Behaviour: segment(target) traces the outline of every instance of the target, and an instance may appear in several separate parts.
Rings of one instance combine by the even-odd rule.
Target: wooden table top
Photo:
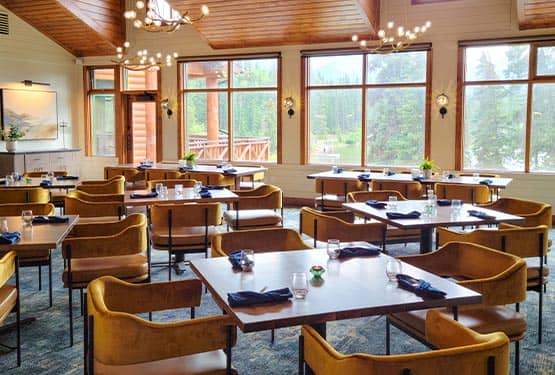
[[[418,219],[389,219],[385,213],[393,211],[391,208],[377,209],[370,206],[363,202],[351,203],[344,203],[343,207],[368,218],[372,218],[397,227],[405,229],[418,229],[431,228],[441,226],[453,226],[476,225],[491,223],[508,222],[513,222],[517,223],[525,220],[521,217],[469,204],[463,204],[460,213],[455,216],[451,206],[437,206],[437,215],[431,216],[424,215],[426,200],[409,200],[405,201],[398,201],[395,212],[406,213],[416,210],[423,214]],[[483,219],[469,215],[467,210],[477,210],[495,217],[494,219]]]
[[[8,222],[8,230],[11,232],[18,231],[21,235],[20,239],[17,243],[10,245],[0,245],[0,250],[15,250],[20,251],[28,249],[45,248],[56,248],[65,238],[69,233],[73,227],[79,220],[79,215],[65,215],[70,218],[68,223],[57,223],[35,224],[31,226],[24,226],[20,216],[12,216],[6,217]]]
[[[388,281],[385,271],[387,262],[390,257],[384,254],[373,257],[361,257],[342,260],[329,260],[324,248],[298,251],[259,253],[255,254],[255,263],[252,272],[234,271],[226,257],[191,260],[191,269],[206,285],[218,305],[232,316],[241,330],[247,332],[305,324],[324,323],[328,321],[354,318],[420,309],[476,303],[481,301],[480,294],[447,280],[405,263],[402,264],[402,272],[428,281],[434,286],[446,292],[447,296],[443,299],[424,299],[413,293],[397,287],[397,283]],[[248,290],[259,291],[264,288],[271,290],[291,286],[291,272],[306,272],[310,278],[309,268],[314,265],[321,265],[326,269],[321,283],[310,280],[309,291],[305,300],[292,299],[287,302],[231,308],[227,301],[227,293]]]
[[[236,172],[225,173],[234,176],[239,176],[252,175],[259,172],[263,172],[267,171],[267,167],[258,167],[236,166],[230,167],[236,170]],[[223,174],[224,170],[221,168],[219,168],[215,165],[209,165],[197,164],[194,169],[181,171],[184,172],[199,172],[206,173]],[[146,168],[141,168],[142,170],[155,169],[170,170],[175,171],[180,169],[179,164],[153,163],[152,167]],[[128,164],[115,165],[111,167],[126,168],[139,168],[137,164],[130,163]]]
[[[0,185],[0,188],[6,187],[7,188],[12,188],[17,187],[21,188],[28,187],[42,187],[40,185],[43,180],[40,178],[32,178],[28,179],[22,178],[24,179],[14,182],[13,184],[7,185],[4,184]],[[44,188],[49,189],[67,189],[74,188],[80,183],[79,180],[60,180],[54,179],[51,185],[43,186]],[[26,182],[29,180],[31,182]]]
[[[183,195],[177,196],[174,189],[168,189],[168,199],[162,199],[158,197],[152,198],[131,198],[131,194],[146,194],[150,192],[146,190],[125,191],[124,204],[127,206],[146,206],[154,204],[175,203],[200,202],[213,202],[230,203],[238,200],[238,195],[228,189],[215,189],[209,190],[212,196],[211,198],[201,198],[195,195],[192,188],[183,188]]]

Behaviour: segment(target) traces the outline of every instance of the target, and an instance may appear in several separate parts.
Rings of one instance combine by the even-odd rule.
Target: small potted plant
[[[420,170],[421,169],[423,173],[425,178],[428,179],[432,177],[432,172],[435,167],[435,165],[434,161],[427,158],[425,159],[424,159],[420,166]]]
[[[15,152],[17,145],[17,141],[25,136],[25,132],[21,130],[19,126],[15,125],[9,125],[9,129],[0,129],[0,134],[4,139],[6,143],[6,150],[9,152]]]
[[[188,167],[193,167],[196,163],[197,154],[194,152],[189,152],[183,156],[179,162],[181,167],[187,166]]]

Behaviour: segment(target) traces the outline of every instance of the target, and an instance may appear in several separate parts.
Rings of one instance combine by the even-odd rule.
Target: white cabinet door
[[[25,155],[25,168],[27,172],[44,171],[49,171],[51,166],[50,159],[50,153],[30,153]]]

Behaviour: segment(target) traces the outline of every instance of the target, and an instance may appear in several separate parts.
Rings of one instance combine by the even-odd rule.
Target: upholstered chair
[[[319,211],[309,207],[302,207],[300,213],[299,232],[313,238],[313,244],[316,248],[319,242],[326,242],[330,239],[338,239],[343,242],[354,241],[364,241],[378,244],[385,249],[386,225],[380,222],[362,223],[354,223],[355,215],[350,211]]]
[[[501,223],[497,229],[490,228],[484,229],[478,229],[471,231],[459,231],[447,228],[438,228],[436,242],[440,246],[452,241],[461,242],[468,242],[477,244],[518,256],[525,259],[527,266],[527,290],[531,290],[539,293],[538,304],[538,343],[541,344],[542,338],[542,322],[544,286],[548,283],[549,267],[543,262],[547,255],[548,249],[548,228],[544,225],[540,225],[536,227],[522,227],[505,223]]]
[[[188,188],[193,187],[196,182],[196,180],[190,179],[169,179],[165,180],[151,180],[147,181],[146,188],[149,191],[154,189],[156,185],[156,184],[161,183],[167,187],[170,188],[174,188],[176,184],[181,184],[184,188]]]
[[[518,375],[520,353],[519,342],[525,336],[527,328],[526,317],[513,309],[508,305],[518,303],[526,299],[526,265],[525,261],[516,256],[479,245],[462,242],[451,242],[431,253],[398,257],[403,261],[432,273],[455,280],[458,284],[478,292],[482,295],[482,303],[474,305],[461,306],[456,310],[450,311],[445,308],[439,310],[448,314],[455,315],[460,323],[477,332],[484,334],[500,331],[504,332],[515,345],[515,370]],[[426,342],[425,325],[426,310],[420,310],[391,314],[386,318],[386,353],[390,351],[390,323],[422,342]]]
[[[125,215],[124,194],[90,194],[80,191],[70,191],[65,198],[64,211],[68,215],[78,215],[83,218],[104,217],[120,218]]]
[[[48,172],[42,171],[28,171],[23,174],[24,179],[25,178],[39,178],[46,174]],[[55,171],[52,171],[55,177],[62,176],[66,176],[68,175],[68,171],[64,171],[59,170]]]
[[[397,191],[401,193],[402,195],[408,199],[421,199],[423,196],[423,188],[422,184],[418,181],[401,181],[379,180],[373,180],[371,184],[371,191],[392,190]]]
[[[96,180],[82,181],[80,185],[78,185],[76,189],[91,194],[123,194],[125,191],[125,178],[122,176],[115,176],[108,180]]]
[[[229,188],[235,186],[235,176],[227,174],[219,173],[210,173],[190,171],[187,178],[196,180],[201,181],[203,185],[211,185],[224,186]]]
[[[314,200],[315,208],[323,210],[338,210],[342,209],[342,204],[346,202],[346,197],[349,192],[367,190],[367,185],[360,181],[354,181],[335,179],[317,178],[315,181],[315,190],[318,195]]]
[[[125,179],[125,184],[126,190],[131,190],[135,189],[142,188],[144,183],[145,177],[145,172],[138,169],[134,167],[117,167],[106,166],[104,169],[104,179],[108,180],[114,177],[119,176],[123,176]]]
[[[541,202],[516,198],[502,197],[491,203],[483,205],[483,207],[523,217],[526,220],[522,223],[519,223],[520,226],[533,227],[540,225],[545,225],[550,229],[552,226],[552,208],[550,204]]]
[[[0,187],[0,204],[11,203],[49,203],[50,199],[50,193],[48,190],[41,187]]]
[[[486,334],[477,333],[452,319],[446,315],[430,309],[425,316],[425,337],[427,342],[437,349],[431,351],[384,356],[358,353],[347,355],[338,352],[310,326],[303,326],[301,330],[300,343],[300,374],[304,373],[303,363],[309,366],[315,374],[322,375],[356,375],[360,374],[373,375],[443,375],[447,374],[468,375],[505,375],[509,373],[509,341],[506,335],[501,332]]]
[[[224,214],[224,220],[228,226],[235,230],[242,229],[254,229],[264,227],[282,226],[283,213],[283,196],[282,191],[279,187],[272,185],[262,185],[254,189],[242,190],[233,190],[239,197],[238,208],[236,205],[232,210],[227,210]]]
[[[20,314],[20,301],[19,278],[19,270],[17,256],[15,251],[11,251],[1,257],[0,260],[0,327],[10,313],[15,310],[16,316],[16,338],[17,360],[17,366],[21,366],[21,349]],[[8,284],[8,281],[15,275],[14,284]]]
[[[231,349],[236,343],[236,329],[229,315],[198,317],[194,319],[169,322],[154,322],[141,318],[137,314],[171,309],[196,307],[200,305],[202,290],[202,283],[197,279],[141,284],[132,284],[110,276],[105,276],[92,281],[87,288],[87,307],[85,329],[85,366],[87,374],[167,374],[178,375],[237,374],[231,366]]]
[[[245,175],[240,177],[240,186],[235,188],[246,189],[253,189],[258,186],[262,185],[265,177],[265,171],[261,170],[250,175]],[[243,165],[241,166],[248,167],[261,168],[261,165]]]
[[[81,304],[83,296],[82,291],[93,280],[101,276],[110,275],[131,282],[142,282],[150,280],[150,250],[147,237],[147,220],[144,214],[132,214],[123,220],[114,222],[103,222],[80,224],[76,225],[62,244],[62,253],[66,266],[63,271],[62,280],[65,288],[68,288],[70,333],[70,344],[73,345],[73,289],[79,289],[81,293]]]
[[[146,169],[145,172],[145,181],[156,180],[177,179],[181,177],[182,173],[176,170],[158,169]]]
[[[459,199],[463,202],[473,204],[483,204],[490,201],[490,191],[488,185],[476,184],[467,184],[445,183],[435,183],[435,192],[438,199]]]

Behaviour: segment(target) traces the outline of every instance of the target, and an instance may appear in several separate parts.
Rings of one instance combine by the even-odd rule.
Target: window
[[[196,152],[200,160],[215,160],[277,162],[279,134],[278,123],[279,103],[278,103],[280,60],[278,55],[258,57],[227,58],[205,61],[187,61],[180,63],[180,70],[182,86],[181,99],[183,104],[184,142],[188,151]]]
[[[307,121],[306,133],[307,162],[319,164],[341,164],[408,167],[419,164],[426,153],[426,146],[428,116],[426,112],[426,94],[428,90],[428,52],[423,49],[399,53],[385,54],[333,54],[320,55],[316,53],[305,52],[303,61],[306,71],[305,94],[307,106]]]
[[[472,42],[462,42],[463,52],[463,86],[461,91],[463,107],[460,131],[462,142],[459,155],[458,166],[465,169],[538,172],[555,172],[555,109],[553,105],[555,97],[555,47],[542,45],[532,42],[504,43],[500,41],[498,45],[472,45]]]

